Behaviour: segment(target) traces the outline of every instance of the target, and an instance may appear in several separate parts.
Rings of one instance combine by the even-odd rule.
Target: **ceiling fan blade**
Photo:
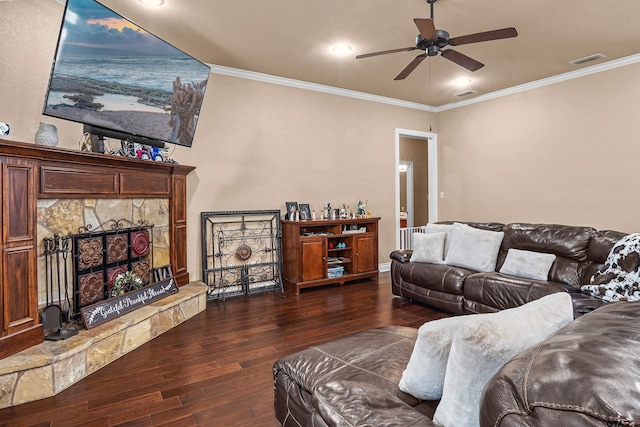
[[[437,40],[438,38],[436,31],[435,25],[433,19],[423,19],[415,18],[414,22],[423,38],[427,40]]]
[[[449,39],[449,45],[454,46],[458,46],[466,44],[488,41],[507,38],[516,37],[518,35],[517,31],[514,27],[506,28],[462,36]]]
[[[396,76],[394,80],[400,80],[404,79],[409,76],[409,74],[427,57],[427,53],[416,56],[397,76]]]
[[[402,48],[383,51],[365,54],[360,55],[356,56],[356,59],[360,59],[365,58],[381,55],[400,52],[407,51],[411,51],[417,49],[416,47],[408,47],[406,48]]]
[[[442,51],[441,55],[447,59],[473,72],[485,66],[483,64],[465,55],[453,50],[450,49]]]

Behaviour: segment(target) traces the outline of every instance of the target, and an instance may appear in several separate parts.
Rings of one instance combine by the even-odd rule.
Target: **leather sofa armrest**
[[[360,381],[332,381],[318,387],[312,395],[313,405],[326,424],[330,427],[338,427],[362,425],[372,426],[393,425],[398,425],[414,427],[436,427],[432,420],[414,408],[382,388]]]
[[[402,263],[406,263],[409,262],[413,251],[410,249],[399,249],[401,250],[396,250],[391,253],[389,257],[393,260],[396,260]]]

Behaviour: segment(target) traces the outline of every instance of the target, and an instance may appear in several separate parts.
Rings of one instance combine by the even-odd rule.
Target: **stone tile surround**
[[[11,356],[0,360],[0,409],[53,396],[122,356],[206,309],[206,285],[201,282],[193,282],[179,288],[179,292],[133,311],[89,330],[83,329],[75,336],[63,341],[47,341]]]
[[[43,238],[52,238],[56,232],[63,237],[71,233],[78,233],[80,227],[91,226],[93,231],[105,231],[98,225],[107,223],[107,227],[112,225],[106,221],[113,220],[125,220],[133,224],[144,221],[153,226],[153,267],[158,267],[170,264],[169,211],[169,199],[160,199],[148,198],[146,199],[37,199],[38,283],[38,294],[39,304],[42,309],[46,304],[46,268],[43,242]],[[73,269],[73,258],[69,255],[66,266],[72,281]],[[124,228],[133,226],[125,223]]]

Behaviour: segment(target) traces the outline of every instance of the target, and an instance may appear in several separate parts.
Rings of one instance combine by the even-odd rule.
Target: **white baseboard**
[[[386,262],[388,263],[380,263],[379,266],[379,272],[390,272],[391,262]]]

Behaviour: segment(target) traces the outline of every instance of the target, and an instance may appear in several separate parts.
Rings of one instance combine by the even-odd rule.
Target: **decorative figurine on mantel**
[[[340,210],[340,214],[339,212],[340,219],[347,219],[348,217],[348,210],[349,206],[343,203],[343,207]]]
[[[324,218],[326,219],[330,219],[333,211],[331,207],[330,202],[327,202],[326,206],[323,208]]]
[[[298,216],[297,218],[298,213],[297,208],[296,210],[295,206],[291,206],[289,213],[288,219],[292,221],[298,220]]]
[[[361,200],[359,200],[358,203],[357,211],[356,213],[361,217],[359,218],[363,218],[366,216],[366,212],[365,210],[366,204],[363,204]]]

